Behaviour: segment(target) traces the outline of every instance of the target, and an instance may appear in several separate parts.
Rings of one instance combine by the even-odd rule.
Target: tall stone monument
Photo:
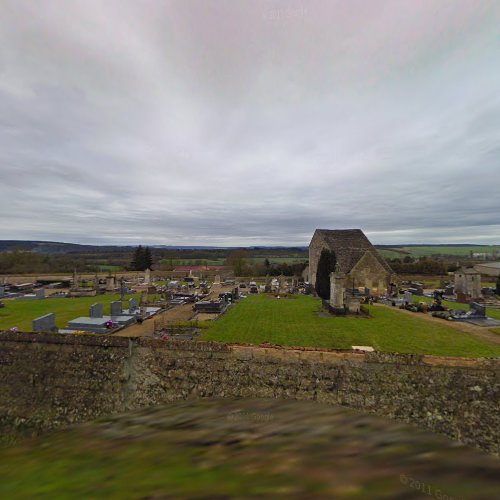
[[[72,284],[72,289],[77,290],[79,287],[79,278],[76,269],[75,269],[73,273]]]
[[[109,274],[106,278],[106,291],[110,292],[114,291],[116,287],[115,278],[114,276],[110,275]]]
[[[455,272],[454,278],[454,284],[455,294],[463,296],[464,300],[482,298],[481,283],[481,274],[472,268],[464,268],[462,267]]]
[[[338,267],[335,272],[330,273],[330,305],[335,309],[344,309],[345,303],[345,286],[346,274],[338,270]]]

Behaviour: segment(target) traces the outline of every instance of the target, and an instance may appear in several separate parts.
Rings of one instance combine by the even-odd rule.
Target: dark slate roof
[[[394,272],[382,256],[377,251],[365,235],[361,229],[347,229],[337,230],[317,229],[314,234],[313,238],[317,236],[321,237],[329,248],[335,252],[338,265],[342,272],[349,273],[367,251],[370,251],[380,263],[389,273],[394,274]]]

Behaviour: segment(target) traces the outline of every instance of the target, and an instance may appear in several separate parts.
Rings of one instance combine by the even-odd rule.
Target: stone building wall
[[[362,287],[367,287],[374,293],[386,293],[388,289],[391,277],[384,268],[370,252],[367,252],[353,268],[349,274],[349,278],[346,282],[346,286],[355,288]]]
[[[308,272],[309,282],[314,288],[316,284],[316,274],[318,265],[322,250],[328,248],[326,244],[323,240],[320,235],[314,236],[309,246],[309,262],[308,266],[309,268]]]
[[[498,455],[500,419],[498,410],[500,362],[496,360],[473,360],[410,355],[235,346],[206,342],[168,342],[149,339],[132,339],[120,337],[0,333],[0,429],[2,435],[30,434],[131,409],[159,404],[179,399],[203,397],[259,397],[304,399],[347,406],[416,424]]]

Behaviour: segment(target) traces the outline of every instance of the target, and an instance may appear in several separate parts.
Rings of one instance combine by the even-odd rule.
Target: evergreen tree
[[[322,250],[318,264],[316,275],[316,291],[320,297],[326,300],[330,300],[330,273],[335,270],[336,262],[336,256],[334,252],[326,249]]]
[[[143,269],[141,270],[151,269],[153,264],[152,254],[150,249],[149,247],[145,247],[144,251],[143,264]]]
[[[142,245],[139,245],[134,252],[133,258],[131,264],[131,269],[138,271],[144,271],[147,269],[151,269],[153,263],[151,251],[149,247],[142,247]]]
[[[140,245],[135,249],[134,253],[133,258],[131,262],[131,266],[132,270],[141,270],[144,252],[142,245]]]

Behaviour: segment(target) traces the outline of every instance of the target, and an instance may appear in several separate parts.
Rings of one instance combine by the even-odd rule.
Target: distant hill
[[[116,252],[131,251],[137,247],[137,245],[93,245],[46,241],[26,240],[0,240],[0,252],[18,250],[34,251],[45,254],[87,253],[104,252]],[[243,247],[220,246],[174,245],[145,245],[155,249],[172,250],[215,250],[219,249],[224,250],[234,248],[245,248]],[[263,249],[270,249],[274,250],[287,249],[305,251],[309,247],[285,246],[251,246],[246,248],[254,250]]]
[[[58,242],[29,240],[0,240],[0,252],[18,250],[34,251],[44,254],[67,254],[76,253],[80,254],[93,253],[122,252],[132,251],[138,245],[94,245]],[[387,245],[375,245],[385,256],[410,255],[417,256],[426,255],[466,255],[470,252],[491,252],[500,249],[500,245],[487,245],[460,243],[462,244],[409,244]],[[152,248],[162,250],[227,250],[246,247],[238,246],[219,246],[147,245]],[[250,246],[245,248],[256,251],[263,250],[290,250],[302,252],[307,251],[308,246]]]
[[[88,253],[86,252],[92,253],[97,251],[102,252],[107,252],[120,251],[135,248],[131,246],[112,246],[86,245],[70,243],[43,241],[21,240],[0,240],[0,252],[7,251],[19,250],[34,251],[45,254]]]

